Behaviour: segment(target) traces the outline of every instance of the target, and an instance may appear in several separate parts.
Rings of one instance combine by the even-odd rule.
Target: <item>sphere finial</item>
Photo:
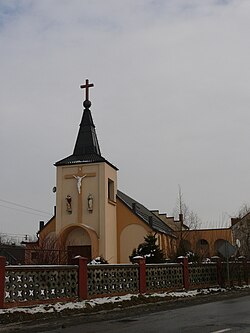
[[[91,106],[91,101],[87,100],[86,99],[83,103],[83,107],[86,108],[90,108]]]

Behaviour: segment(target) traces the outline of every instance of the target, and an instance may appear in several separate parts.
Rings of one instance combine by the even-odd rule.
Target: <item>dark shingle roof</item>
[[[92,117],[91,112],[88,107],[85,106],[79,130],[74,149],[73,154],[55,163],[55,166],[63,165],[67,165],[88,163],[105,162],[109,164],[109,165],[117,170],[117,168],[106,160],[104,157],[102,157],[95,129],[95,126]],[[89,101],[89,107],[91,104]]]
[[[153,230],[166,234],[167,234],[173,237],[176,237],[172,231],[164,222],[148,209],[140,203],[132,198],[128,196],[124,193],[118,190],[117,193],[117,197],[124,203],[138,216],[147,224],[152,227]]]
[[[71,155],[55,163],[56,166],[60,165],[64,165],[79,164],[90,163],[105,162],[112,166],[113,168],[118,169],[114,166],[103,157],[96,154],[75,155],[74,154]]]

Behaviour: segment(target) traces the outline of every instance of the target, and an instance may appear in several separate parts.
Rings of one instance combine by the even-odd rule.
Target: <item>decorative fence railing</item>
[[[98,295],[123,294],[128,293],[138,293],[139,289],[139,272],[138,265],[94,265],[92,266],[88,266],[88,278],[87,283],[89,296]]]
[[[7,266],[5,276],[5,303],[13,302],[42,300],[55,299],[70,299],[78,297],[78,266],[62,266]]]
[[[146,266],[146,289],[149,290],[153,291],[158,290],[168,290],[181,289],[184,287],[183,282],[183,272],[182,265],[178,264],[149,264],[147,265]]]
[[[217,263],[209,263],[201,265],[199,264],[194,263],[189,265],[189,280],[190,286],[191,288],[196,287],[207,287],[211,286],[218,285],[217,267]]]
[[[232,262],[228,264],[226,263],[222,263],[221,268],[221,272],[223,281],[231,280],[231,284],[240,283],[240,284],[245,281],[250,279],[250,267],[249,263],[245,262],[241,263],[237,262]]]
[[[191,289],[205,287],[248,284],[250,277],[250,262],[226,263],[188,264],[187,258],[183,258],[180,263],[174,264],[145,264],[145,259],[138,259],[137,263],[124,265],[87,265],[87,258],[76,258],[76,265],[36,266],[5,266],[5,258],[0,256],[0,308],[56,301],[79,300],[96,297],[120,295],[128,293],[140,293],[160,291]]]

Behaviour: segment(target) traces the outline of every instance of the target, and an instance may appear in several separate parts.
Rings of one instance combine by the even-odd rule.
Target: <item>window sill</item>
[[[116,206],[116,202],[110,199],[108,199],[108,203],[114,206]]]

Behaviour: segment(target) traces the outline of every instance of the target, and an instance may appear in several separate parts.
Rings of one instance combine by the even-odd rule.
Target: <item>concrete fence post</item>
[[[188,259],[189,258],[185,257],[183,259],[183,277],[184,287],[187,291],[189,289],[190,285],[189,272],[188,263]]]
[[[248,271],[250,268],[250,267],[247,267],[250,265],[247,260],[246,257],[243,262],[243,267],[244,277],[244,281],[247,286],[248,284],[249,278],[248,278],[249,276]]]
[[[224,282],[223,284],[222,271],[222,262],[220,258],[219,258],[216,263],[217,271],[217,282],[220,287],[224,287],[223,286]]]
[[[4,308],[5,298],[5,274],[6,268],[5,270],[6,262],[6,258],[2,256],[0,256],[0,308]]]
[[[88,269],[87,267],[88,259],[83,257],[77,257],[73,259],[73,263],[77,265],[78,265],[78,296],[79,300],[84,300],[88,298]]]

